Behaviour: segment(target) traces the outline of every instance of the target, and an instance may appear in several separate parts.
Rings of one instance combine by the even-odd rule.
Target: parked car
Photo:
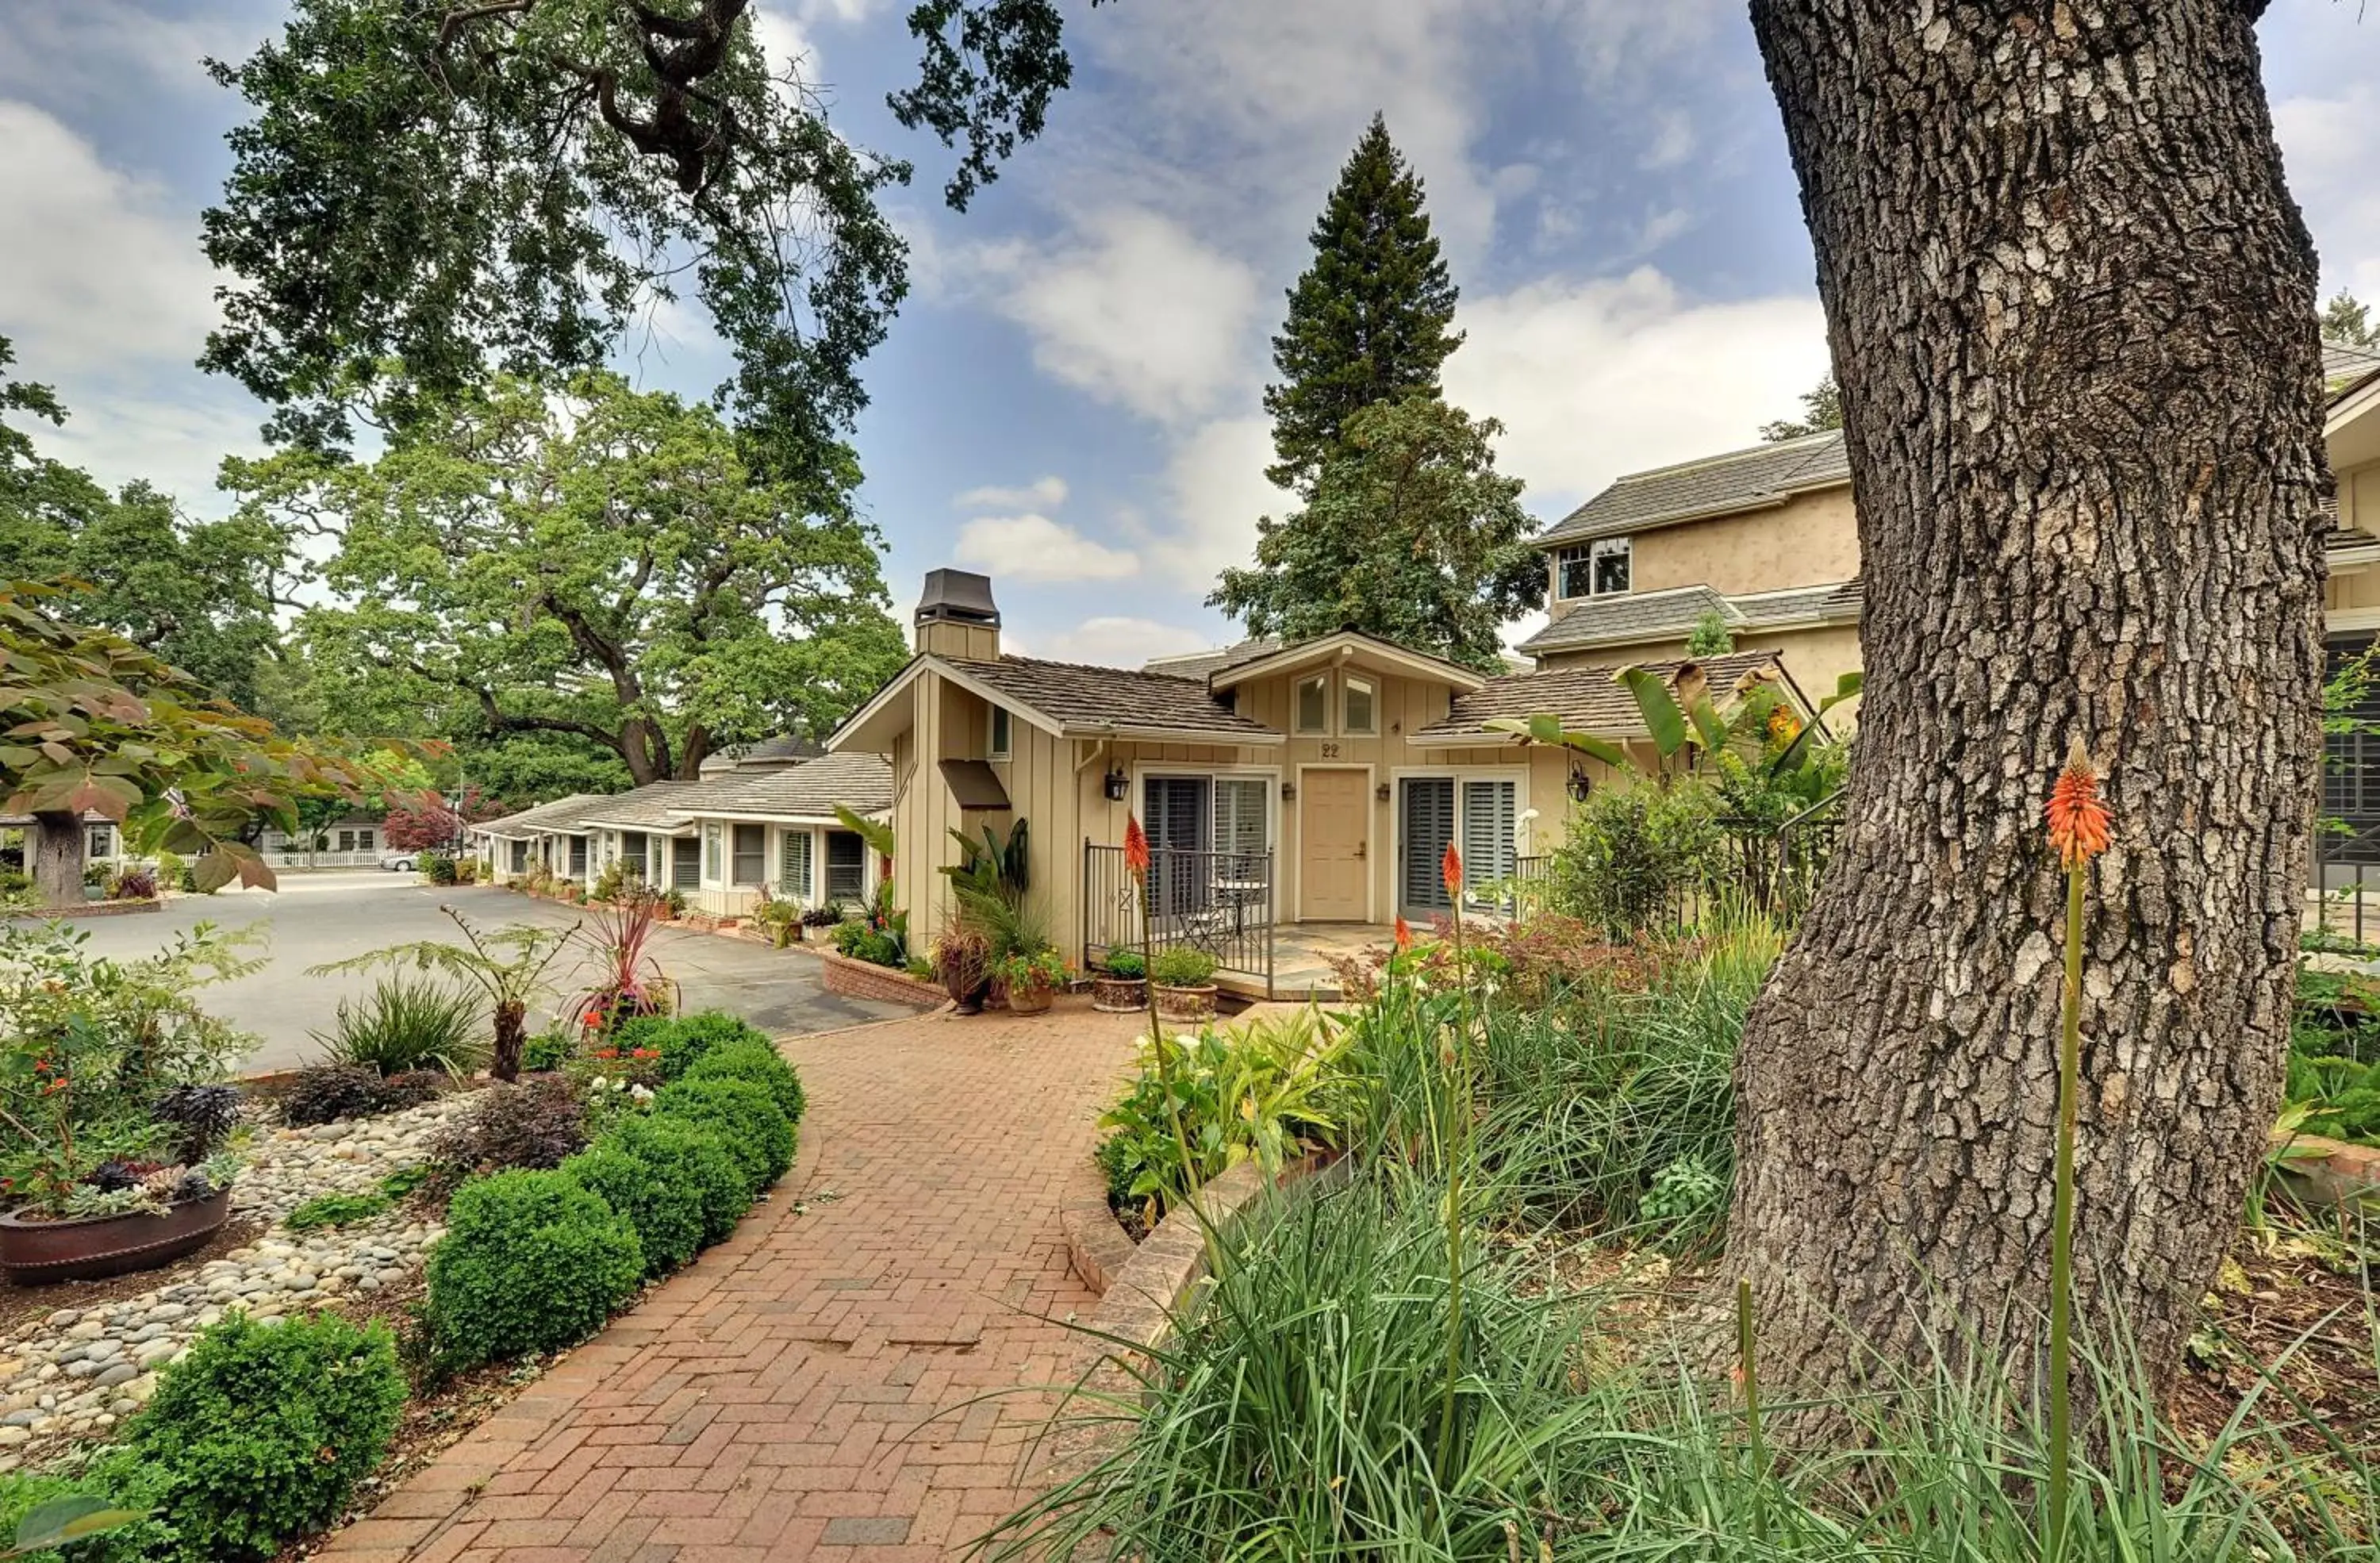
[[[414,871],[418,866],[418,854],[412,851],[394,849],[382,854],[378,860],[379,866],[384,870],[407,873]]]

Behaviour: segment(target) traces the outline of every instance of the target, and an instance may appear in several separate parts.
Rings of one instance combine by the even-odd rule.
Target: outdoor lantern
[[[1283,801],[1293,801],[1296,797],[1296,789],[1293,782],[1284,781],[1281,789],[1281,796]]]
[[[1103,776],[1103,794],[1108,801],[1124,801],[1128,795],[1129,783],[1126,774],[1120,767],[1113,767]]]
[[[1584,803],[1588,799],[1592,787],[1591,780],[1582,767],[1573,764],[1570,771],[1567,785],[1568,794],[1573,802]]]
[[[1391,801],[1393,794],[1390,785],[1386,782],[1380,782],[1376,789],[1376,798],[1378,802],[1385,803]]]

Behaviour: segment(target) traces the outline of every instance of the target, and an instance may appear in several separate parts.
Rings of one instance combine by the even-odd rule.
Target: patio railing
[[[2323,932],[2363,945],[2380,934],[2380,902],[2369,899],[2380,895],[2380,824],[2358,830],[2322,829],[2317,833],[2313,854],[2314,920]]]
[[[1123,849],[1085,840],[1083,953],[1086,962],[1100,961],[1110,950],[1148,948],[1151,954],[1173,948],[1196,948],[1213,957],[1220,971],[1263,981],[1268,998],[1272,994],[1275,965],[1273,859],[1271,853],[1233,853],[1155,847],[1145,883],[1137,886],[1124,866]]]

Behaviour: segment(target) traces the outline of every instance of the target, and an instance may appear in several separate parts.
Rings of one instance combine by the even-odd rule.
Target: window
[[[1628,538],[1599,540],[1593,545],[1593,580],[1595,596],[1629,592],[1631,582],[1632,543]]]
[[[806,903],[810,898],[812,836],[808,830],[789,830],[781,833],[778,889],[783,894]]]
[[[856,833],[844,830],[830,830],[825,838],[826,895],[828,900],[847,904],[860,903],[864,898],[865,843]]]
[[[766,877],[766,828],[759,824],[737,823],[734,827],[733,884],[738,886],[761,884]]]
[[[510,868],[515,874],[526,873],[528,866],[528,843],[525,840],[516,839],[509,842]]]
[[[343,853],[349,853],[358,850],[356,839],[357,832],[351,829],[342,829],[337,832],[336,850]]]
[[[1329,704],[1330,680],[1326,673],[1297,680],[1294,690],[1294,728],[1298,733],[1320,733],[1329,732]]]
[[[1254,778],[1226,778],[1216,780],[1213,838],[1215,852],[1249,856],[1264,854],[1268,844],[1267,807],[1269,786],[1266,781]]]
[[[1483,883],[1511,878],[1516,872],[1516,784],[1511,781],[1465,780],[1463,784],[1463,811],[1462,832],[1465,891]]]
[[[586,876],[588,866],[588,842],[586,837],[574,835],[569,840],[568,872],[572,878],[583,879]]]
[[[699,890],[702,877],[702,862],[696,840],[686,838],[674,840],[672,843],[673,859],[671,871],[673,887],[681,891],[690,891]]]
[[[723,828],[716,823],[704,826],[701,872],[704,882],[717,883],[722,880]]]
[[[1481,884],[1509,879],[1517,873],[1518,785],[1515,780],[1420,776],[1402,778],[1400,783],[1400,856],[1398,886],[1401,907],[1422,913],[1447,911],[1451,903],[1440,877],[1440,864],[1447,846],[1460,843],[1467,901]]]
[[[995,705],[990,708],[989,737],[987,754],[989,758],[1004,759],[1011,757],[1013,737],[1011,714],[1005,708]]]
[[[114,855],[114,829],[111,825],[102,824],[90,827],[88,830],[87,855],[93,859],[106,858]]]
[[[1631,588],[1632,539],[1620,537],[1561,549],[1556,554],[1556,596],[1563,600],[1627,593]]]
[[[1343,679],[1342,733],[1349,734],[1373,734],[1376,731],[1376,686],[1370,679],[1350,674]]]

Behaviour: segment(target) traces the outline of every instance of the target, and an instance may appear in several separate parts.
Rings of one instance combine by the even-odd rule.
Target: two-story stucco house
[[[1157,853],[1151,893],[1164,938],[1183,934],[1220,956],[1227,984],[1254,991],[1298,992],[1318,985],[1277,971],[1275,930],[1338,929],[1359,942],[1399,915],[1423,919],[1451,909],[1439,866],[1450,842],[1461,846],[1467,894],[1487,904],[1555,840],[1572,799],[1613,779],[1565,750],[1522,745],[1485,726],[1493,718],[1544,713],[1619,742],[1645,740],[1638,710],[1604,665],[1494,676],[1360,633],[1343,632],[1293,644],[1262,642],[1126,669],[1041,660],[1004,653],[990,580],[964,571],[932,571],[916,614],[916,656],[827,741],[832,755],[880,755],[891,767],[892,817],[900,847],[894,892],[922,949],[952,905],[944,867],[959,859],[953,830],[972,837],[1026,823],[1033,903],[1062,953],[1078,964],[1138,936],[1137,910],[1121,859],[1127,818],[1138,815]],[[1706,676],[1722,685],[1774,667],[1773,657],[1745,653],[1703,662]]]

